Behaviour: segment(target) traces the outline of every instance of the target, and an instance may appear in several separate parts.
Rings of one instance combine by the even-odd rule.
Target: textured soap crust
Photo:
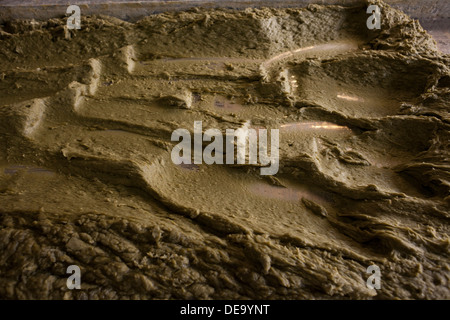
[[[153,15],[134,23],[103,16],[82,16],[80,31],[67,29],[65,18],[42,21],[10,21],[0,27],[0,299],[423,299],[450,299],[449,240],[450,197],[449,132],[450,73],[448,57],[437,50],[434,40],[413,20],[381,2],[374,2],[381,8],[381,29],[367,29],[367,5],[349,7],[312,5],[304,9],[194,10]],[[187,164],[175,165],[171,159],[171,132],[182,127],[192,132],[194,121],[202,121],[204,129],[237,129],[243,127],[279,129],[280,172],[273,176],[261,176],[259,164],[226,165]],[[66,270],[72,264],[81,268],[81,289],[69,290]],[[367,268],[372,265],[380,267],[381,289],[367,287]]]

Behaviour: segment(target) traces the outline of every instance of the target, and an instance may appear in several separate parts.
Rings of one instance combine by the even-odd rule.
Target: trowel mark
[[[349,133],[352,131],[347,126],[343,126],[335,124],[330,122],[318,121],[307,121],[303,122],[297,122],[284,124],[280,125],[281,132],[286,131],[313,131],[315,132],[320,131],[324,132],[329,131],[340,131],[344,133]]]
[[[239,104],[231,101],[231,100],[224,98],[226,97],[220,96],[216,96],[214,101],[214,105],[216,108],[228,111],[235,112],[239,111],[242,109],[242,105]]]
[[[177,166],[183,169],[193,171],[199,171],[199,166],[195,164],[192,163],[192,160],[184,157],[180,159],[182,159],[182,163],[178,164]]]
[[[248,189],[252,193],[265,198],[282,200],[291,202],[295,202],[300,201],[304,198],[311,200],[320,204],[334,202],[332,196],[325,192],[317,192],[313,191],[306,186],[284,187],[280,186],[276,186],[265,183],[255,183],[250,185]]]
[[[24,171],[28,173],[32,173],[45,174],[54,175],[55,172],[46,168],[40,167],[36,167],[24,165],[12,165],[5,168],[4,169],[4,173],[9,175],[13,175],[18,172],[20,171]]]
[[[347,95],[348,94],[337,94],[337,98],[349,101],[360,102],[364,102],[364,99],[359,97]]]
[[[277,61],[295,56],[301,54],[306,54],[311,55],[319,53],[326,53],[332,51],[337,51],[337,53],[340,53],[358,49],[357,43],[353,42],[333,42],[335,43],[330,43],[312,46],[305,47],[287,51],[279,54],[263,62],[263,67],[267,67],[271,64]]]
[[[221,57],[184,57],[182,58],[163,58],[162,61],[167,62],[188,62],[205,61],[210,63],[213,62],[213,68],[218,66],[217,63],[239,63],[252,62],[256,60],[252,59],[241,58]]]
[[[195,164],[188,164],[182,163],[178,165],[180,167],[184,169],[185,169],[193,171],[199,171],[199,166]]]

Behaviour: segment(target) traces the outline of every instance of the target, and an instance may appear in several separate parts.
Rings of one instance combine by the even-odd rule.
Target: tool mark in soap
[[[280,125],[281,132],[286,131],[329,131],[329,130],[345,132],[352,130],[346,126],[338,125],[330,122],[318,121],[307,121],[303,122],[297,122],[284,124]]]
[[[334,42],[336,43],[319,44],[321,45],[310,46],[284,52],[277,55],[263,62],[263,66],[266,67],[275,62],[284,59],[289,58],[301,53],[310,53],[312,54],[317,53],[321,53],[325,51],[347,51],[359,49],[357,43],[349,42]]]
[[[52,175],[54,174],[54,171],[47,169],[48,168],[30,166],[24,165],[12,165],[10,166],[9,166],[4,169],[4,173],[9,175],[13,175],[20,171],[23,171],[29,173],[47,174]]]
[[[199,171],[199,166],[195,164],[188,164],[182,163],[178,165],[180,167],[184,169],[185,169],[193,171]]]
[[[337,98],[338,98],[349,101],[355,101],[364,102],[364,99],[359,97],[352,96],[345,94],[337,94]]]
[[[235,112],[239,111],[242,109],[242,105],[225,98],[226,97],[220,96],[216,96],[215,100],[214,101],[214,106],[217,108],[224,110]]]
[[[192,162],[191,160],[185,157],[183,157],[181,158],[183,162],[179,164],[177,164],[177,166],[183,169],[193,171],[199,171],[199,169],[200,169],[198,165],[193,163]]]
[[[313,192],[310,187],[304,186],[287,187],[277,186],[270,185],[266,183],[256,183],[249,186],[249,191],[254,194],[265,198],[276,199],[294,202],[300,201],[304,198],[314,201],[320,204],[329,203],[333,203],[334,201],[333,197],[326,192]]]

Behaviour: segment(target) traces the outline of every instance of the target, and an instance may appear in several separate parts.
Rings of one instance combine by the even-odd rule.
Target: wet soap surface
[[[197,10],[151,16],[133,24],[109,17],[83,17],[81,30],[64,30],[64,19],[30,23],[26,21],[11,22],[2,27],[0,53],[0,247],[0,298],[202,299],[407,298],[449,298],[448,220],[449,216],[449,59],[437,50],[431,37],[404,14],[380,3],[384,18],[381,31],[367,31],[365,7],[311,6],[305,9],[217,10]],[[280,129],[280,171],[273,177],[261,176],[258,165],[175,164],[171,160],[171,133],[181,127],[193,132],[193,121],[202,121],[203,128],[236,129],[249,124],[251,128]],[[72,291],[66,288],[66,267],[79,264],[82,272],[82,290]],[[368,265],[380,266],[383,281],[380,291],[366,287]]]

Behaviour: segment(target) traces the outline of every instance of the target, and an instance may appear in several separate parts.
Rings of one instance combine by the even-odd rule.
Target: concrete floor
[[[135,21],[147,15],[167,11],[182,10],[197,6],[209,8],[219,7],[236,8],[271,6],[278,7],[304,7],[311,3],[328,4],[336,4],[350,6],[361,2],[361,0],[222,0],[139,0],[103,0],[91,1],[81,0],[77,1],[57,0],[0,0],[0,23],[7,20],[20,18],[42,20],[54,17],[64,16],[67,6],[71,4],[78,4],[84,14],[103,14],[113,16],[130,21]],[[418,19],[423,27],[432,35],[443,52],[450,54],[450,0],[385,0],[391,5],[402,10],[413,18]]]

